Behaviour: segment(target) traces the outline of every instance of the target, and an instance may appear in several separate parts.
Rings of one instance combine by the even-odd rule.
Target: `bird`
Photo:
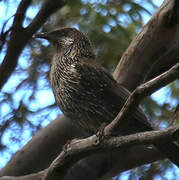
[[[83,129],[85,131],[90,135],[94,134],[100,128],[103,123],[108,124],[116,117],[131,93],[124,87],[117,82],[109,72],[96,61],[96,57],[91,43],[87,36],[75,28],[68,27],[46,32],[36,33],[33,38],[42,38],[48,40],[53,45],[54,49],[50,72],[50,80],[56,103],[60,108],[64,115],[71,119],[71,122],[76,126]],[[129,116],[129,120],[121,126],[117,128],[118,134],[123,135],[127,135],[140,132],[150,131],[155,128],[150,124],[142,110],[138,106],[133,113]],[[154,146],[174,163],[179,167],[179,146],[174,142],[163,144],[155,144]]]

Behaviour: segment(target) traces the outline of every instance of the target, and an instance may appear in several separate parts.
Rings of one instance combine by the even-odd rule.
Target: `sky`
[[[35,96],[36,96],[36,100],[37,102],[32,102],[31,101],[30,106],[32,109],[36,108],[36,103],[38,102],[39,107],[40,106],[46,106],[54,103],[54,97],[52,91],[48,89],[41,89],[41,88],[45,82],[43,80],[39,80],[38,87],[39,85],[39,90]],[[24,145],[30,140],[31,136],[28,130],[28,125],[27,127],[25,126],[22,136],[27,138],[23,138],[21,143],[18,146],[15,142],[12,146],[9,142],[9,146],[11,145],[11,147],[8,151],[0,153],[0,168],[4,166],[7,163],[10,158],[12,153],[14,153],[20,148]],[[16,12],[17,2],[20,2],[20,0],[9,0],[9,6],[7,7],[5,3],[2,1],[0,1],[0,7],[1,11],[0,16],[0,30],[2,27],[4,22],[7,18],[8,16],[9,20],[7,24],[7,27],[11,25],[13,20],[12,15]],[[19,74],[14,74],[13,77],[11,76],[8,82],[3,88],[2,92],[8,92],[13,93],[16,86],[20,81],[20,80],[25,78],[27,74],[22,74],[20,78]],[[169,93],[169,89],[170,88],[166,87],[158,91],[153,94],[152,97],[154,99],[160,104],[162,104],[165,102],[165,98],[168,94]],[[31,17],[31,18],[35,16],[39,9],[39,7],[37,6],[33,6],[33,8],[29,8],[27,14],[27,16]],[[1,106],[0,113],[1,111],[0,119],[7,112],[9,111],[9,107],[8,104],[3,104],[5,105]],[[28,66],[28,64],[26,60],[25,61],[22,55],[19,60],[19,66],[23,67],[24,68]],[[7,144],[8,144],[11,132],[7,131],[3,137],[3,141]],[[54,119],[60,111],[56,109],[52,111],[50,115],[50,119]],[[150,19],[150,17],[147,13],[143,13],[144,24],[145,23]],[[14,93],[13,98],[15,98],[17,102],[19,102],[18,98],[20,97],[19,94],[20,93],[22,94],[27,92],[22,92]],[[148,10],[154,13],[153,9],[149,4],[145,4]],[[156,0],[155,2],[158,7],[163,1],[164,0]],[[43,122],[42,127],[46,126],[49,122],[49,120],[47,120]],[[4,54],[2,52],[0,55],[0,63],[2,62]],[[123,177],[127,179],[128,174],[129,173],[125,172]],[[29,22],[25,21],[24,26],[26,26]],[[144,2],[141,0],[136,0],[136,2]],[[108,31],[107,27],[105,28],[104,26],[104,28],[106,32]],[[174,100],[173,105],[177,104]],[[48,97],[48,101],[47,98],[41,98],[43,97]],[[1,98],[1,94],[0,92],[0,96]],[[29,103],[28,100],[27,103]],[[27,52],[22,52],[25,53]],[[160,179],[155,179],[158,180]]]

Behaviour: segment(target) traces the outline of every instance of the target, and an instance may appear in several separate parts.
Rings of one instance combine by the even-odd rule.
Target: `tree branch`
[[[7,164],[0,172],[0,176],[6,175],[11,176],[16,176],[30,174],[35,172],[40,171],[48,167],[50,164],[57,156],[61,151],[63,146],[69,139],[74,139],[72,138],[83,136],[84,138],[84,133],[80,132],[79,129],[73,127],[71,123],[70,119],[69,119],[63,115],[60,115],[57,119],[53,120],[49,125],[39,131],[34,138],[31,139],[26,146],[25,146],[20,150],[14,154],[13,158]],[[59,130],[59,127],[63,129]],[[44,159],[44,155],[45,157],[45,162]],[[31,168],[28,167],[31,165]],[[59,137],[64,137],[62,138]],[[45,148],[44,146],[45,143]]]
[[[44,0],[41,9],[32,22],[28,27],[24,28],[22,27],[22,23],[25,17],[25,12],[29,6],[32,0],[23,0],[19,5],[16,12],[12,27],[11,28],[10,40],[8,42],[8,46],[6,54],[2,63],[0,67],[0,89],[1,89],[8,79],[14,70],[17,65],[18,59],[18,58],[24,47],[31,38],[33,34],[34,33],[40,28],[50,15],[58,9],[64,6],[65,4],[65,0],[52,0],[54,1],[48,0]]]
[[[30,4],[31,4],[32,0],[22,0],[19,5],[16,12],[13,23],[13,28],[22,28],[22,24],[25,17],[25,13]]]
[[[175,126],[161,131],[154,131],[142,133],[138,133],[138,134],[120,137],[115,137],[107,139],[102,140],[99,136],[94,135],[90,137],[85,139],[77,140],[72,141],[72,143],[68,145],[67,149],[63,150],[57,158],[52,163],[48,169],[46,175],[42,180],[52,180],[63,179],[70,167],[76,162],[80,159],[89,155],[92,153],[102,152],[118,148],[125,148],[131,146],[142,144],[151,144],[149,143],[155,144],[160,143],[160,144],[174,141],[179,138],[179,126]],[[104,130],[104,135],[107,137],[112,134],[113,131],[118,125],[119,127],[121,122],[127,119],[126,116],[133,112],[142,99],[147,96],[154,92],[161,87],[173,81],[179,77],[179,63],[178,63],[168,71],[159,76],[152,80],[138,87],[129,97],[127,101],[117,116]]]
[[[59,156],[55,159],[47,171],[42,171],[38,173],[17,177],[4,177],[0,178],[0,180],[42,180],[40,179],[47,180],[54,180],[63,179],[67,171],[72,164],[80,159],[85,156],[88,156],[93,153],[98,153],[105,152],[111,150],[118,150],[120,151],[135,145],[143,145],[156,143],[164,143],[172,141],[179,139],[179,125],[162,130],[154,131],[139,133],[131,135],[119,137],[112,137],[105,139],[98,144],[96,144],[96,140],[98,139],[96,135],[94,135],[85,139],[77,140],[73,140],[64,151],[61,152]],[[46,173],[45,175],[44,177],[44,173]]]
[[[75,140],[70,144],[68,145],[67,149],[66,149],[60,153],[60,154],[53,162],[50,166],[43,180],[54,180],[63,179],[66,174],[66,173],[70,167],[71,166],[77,161],[83,157],[88,156],[93,153],[109,151],[110,150],[116,150],[116,149],[120,150],[124,148],[130,148],[131,146],[138,145],[150,144],[156,143],[154,144],[161,143],[165,143],[173,141],[179,139],[179,125],[178,125],[165,129],[166,130],[153,131],[141,133],[139,133],[131,135],[119,137],[114,137],[107,139],[102,140],[101,142],[96,144],[97,140],[98,142],[98,136],[94,135],[88,138],[79,140]]]
[[[128,115],[133,113],[135,111],[135,107],[137,107],[140,103],[142,99],[145,99],[143,98],[152,94],[152,93],[156,91],[160,88],[179,78],[179,63],[176,64],[176,65],[171,68],[171,69],[155,78],[143,84],[136,88],[136,90],[131,94],[121,110],[117,116],[105,129],[105,131],[106,135],[110,135],[114,130],[116,128],[120,126],[120,124],[124,123],[128,123],[126,121]]]
[[[48,0],[44,0],[44,1],[41,8],[36,16],[29,25],[26,29],[27,33],[32,34],[34,34],[39,28],[40,27],[44,24],[47,18],[58,9],[62,7],[66,4],[66,0],[52,0],[54,1]]]
[[[145,25],[143,29],[131,43],[121,58],[119,63],[114,73],[114,77],[116,78],[118,82],[128,89],[128,90],[133,91],[136,87],[142,83],[146,75],[146,72],[150,71],[153,72],[153,67],[156,71],[157,75],[162,73],[170,68],[178,62],[179,53],[178,48],[175,52],[175,56],[171,59],[166,52],[173,55],[172,53],[179,36],[178,37],[179,27],[178,25],[179,21],[179,9],[178,0],[165,0],[161,7],[158,10],[152,17],[149,22]],[[161,57],[164,53],[170,63],[165,63]],[[157,64],[154,67],[153,64]]]
[[[20,177],[15,176],[17,177],[13,176],[8,176],[0,177],[0,180],[42,180],[42,179],[44,175],[45,171],[41,171],[41,172],[31,174],[23,176],[18,176]]]

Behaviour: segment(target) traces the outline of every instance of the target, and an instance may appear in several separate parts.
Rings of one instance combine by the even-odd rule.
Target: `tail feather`
[[[175,142],[169,142],[171,143],[162,144],[158,143],[160,144],[154,144],[157,149],[164,155],[169,159],[177,166],[179,167],[179,145]]]
[[[124,135],[134,133],[148,131],[154,130],[158,130],[152,123],[148,121],[145,115],[141,109],[140,108],[136,108],[136,109],[132,115],[130,121],[129,119],[128,124],[124,125],[127,127],[121,127],[121,130],[120,133],[122,130]],[[166,143],[154,144],[157,149],[169,159],[176,165],[179,167],[179,144],[178,144],[175,142],[169,142],[171,143]],[[130,93],[128,90],[123,87],[119,85],[118,88],[112,90],[115,95],[116,93],[116,97],[118,97],[119,99],[116,98],[117,102],[124,102],[128,99],[126,98],[129,97]]]

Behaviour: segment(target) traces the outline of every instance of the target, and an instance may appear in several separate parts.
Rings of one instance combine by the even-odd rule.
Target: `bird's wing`
[[[108,104],[107,107],[111,110],[115,109],[116,113],[117,111],[118,113],[126,101],[130,94],[130,92],[125,88],[120,85],[115,81],[113,77],[107,70],[96,64],[90,63],[89,63],[85,61],[78,63],[75,67],[81,76],[82,80],[83,83],[87,83],[84,85],[89,87],[92,91],[94,88],[94,92],[97,92],[100,87],[103,92],[104,97],[103,97]],[[137,108],[131,116],[129,126],[131,126],[133,130],[133,131],[130,132],[138,132],[143,131],[152,130],[152,128],[150,124],[147,120],[144,114],[140,108]],[[115,107],[111,107],[112,104]]]

